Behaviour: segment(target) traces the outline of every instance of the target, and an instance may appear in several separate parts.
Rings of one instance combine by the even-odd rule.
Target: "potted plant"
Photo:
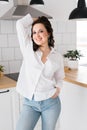
[[[75,49],[77,50],[68,50],[67,53],[66,52],[63,56],[66,58],[68,58],[68,62],[67,65],[68,63],[68,68],[73,69],[78,69],[78,59],[79,61],[81,56],[82,56],[79,50]]]
[[[2,77],[4,73],[4,66],[2,65],[0,65],[0,77]]]

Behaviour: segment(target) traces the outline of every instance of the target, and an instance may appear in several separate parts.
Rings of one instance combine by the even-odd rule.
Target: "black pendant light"
[[[9,0],[0,0],[0,4],[5,4],[9,3]]]
[[[85,0],[78,0],[78,3],[77,8],[74,9],[71,13],[69,17],[69,19],[74,19],[87,18],[87,9],[86,5]]]
[[[31,0],[30,3],[30,5],[39,4],[45,5],[44,4],[43,0]]]
[[[10,0],[0,0],[0,2],[8,2]]]

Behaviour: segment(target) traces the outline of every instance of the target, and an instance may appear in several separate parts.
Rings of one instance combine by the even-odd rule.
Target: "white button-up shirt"
[[[61,88],[62,86],[64,76],[64,72],[63,59],[61,55],[53,48],[52,48],[50,53],[47,58],[46,62],[44,63],[41,61],[42,53],[39,48],[35,53],[33,50],[33,44],[31,38],[30,29],[31,31],[31,25],[33,21],[30,15],[28,13],[26,16],[21,19],[18,20],[16,26],[17,27],[17,31],[20,47],[23,57],[23,62],[20,71],[19,77],[18,79],[16,88],[19,93],[23,96],[30,99],[31,100],[34,94],[34,99],[37,101],[39,101],[47,99],[51,97],[56,91],[56,87],[57,87]]]

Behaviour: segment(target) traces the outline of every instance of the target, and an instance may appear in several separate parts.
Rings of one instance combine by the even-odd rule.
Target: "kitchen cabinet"
[[[17,118],[18,120],[19,110],[19,97],[17,93],[16,92],[15,88],[8,88],[4,89],[0,89],[0,130],[15,130],[16,124]]]
[[[60,123],[60,129],[63,130],[87,130],[87,87],[79,86],[79,85],[64,81],[63,85],[64,85],[61,91],[60,95],[62,110],[61,108]]]

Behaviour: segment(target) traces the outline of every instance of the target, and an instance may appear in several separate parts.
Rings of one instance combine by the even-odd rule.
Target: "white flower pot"
[[[67,67],[68,67],[68,58],[64,58],[64,66]]]
[[[78,69],[78,60],[68,60],[68,68],[73,69]]]

